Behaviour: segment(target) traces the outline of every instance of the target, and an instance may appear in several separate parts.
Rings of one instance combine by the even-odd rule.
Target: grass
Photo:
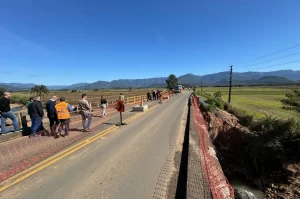
[[[258,119],[262,118],[266,115],[271,115],[279,119],[300,119],[300,114],[295,112],[282,109],[282,105],[279,100],[285,97],[285,94],[291,92],[291,89],[296,87],[232,87],[231,106],[244,110],[247,114],[254,115]],[[212,94],[218,91],[222,91],[222,97],[226,102],[228,99],[228,88],[222,87],[204,87],[201,93],[208,93]],[[200,88],[197,91],[198,94],[201,94]]]

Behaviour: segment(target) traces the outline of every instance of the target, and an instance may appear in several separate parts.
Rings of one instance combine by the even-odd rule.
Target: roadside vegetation
[[[198,90],[197,94],[202,96],[207,99],[205,101],[208,105],[208,110],[212,111],[217,107],[226,111],[236,116],[242,125],[249,128],[250,130],[264,134],[268,134],[276,136],[283,135],[293,135],[300,134],[300,90],[295,89],[293,90],[286,88],[263,88],[259,87],[255,88],[249,88],[234,88],[232,94],[232,103],[230,104],[224,99],[223,95],[225,88],[223,88],[223,94],[221,91],[211,92],[202,92]],[[243,99],[236,104],[233,99],[241,98],[242,95]],[[221,89],[219,88],[207,88],[202,91],[208,90],[211,91],[215,89]],[[274,114],[274,110],[285,113]],[[250,111],[248,110],[247,105],[253,109]],[[263,96],[259,96],[260,91]]]
[[[286,94],[292,94],[294,89],[300,88],[295,86],[289,87],[233,87],[232,90],[231,103],[232,107],[245,111],[245,114],[250,115],[257,119],[264,118],[266,115],[275,117],[279,119],[294,119],[298,118],[300,121],[300,113],[299,113],[285,109],[283,109],[283,105],[280,101],[286,98]],[[227,102],[228,98],[228,87],[203,87],[202,94],[200,89],[197,89],[197,94],[204,96],[213,96],[218,90],[221,94],[222,101]]]
[[[291,174],[289,168],[297,167],[300,163],[300,112],[299,114],[300,105],[299,101],[300,97],[300,92],[296,87],[290,88],[281,87],[277,88],[264,88],[260,87],[252,88],[246,87],[244,88],[233,88],[231,105],[227,101],[227,88],[204,88],[203,91],[197,90],[197,94],[203,96],[207,105],[204,110],[212,112],[217,108],[222,109],[234,115],[238,118],[240,124],[250,130],[233,127],[232,129],[220,134],[216,140],[215,145],[218,150],[220,160],[225,173],[229,176],[237,175],[244,179],[247,179],[264,191],[274,189],[270,194],[278,197],[278,189],[282,194],[295,192],[297,196],[299,189],[293,189],[293,182],[290,181],[292,175],[297,176],[294,178],[299,178],[298,174]],[[273,187],[273,183],[279,185]],[[288,195],[281,195],[286,197]]]

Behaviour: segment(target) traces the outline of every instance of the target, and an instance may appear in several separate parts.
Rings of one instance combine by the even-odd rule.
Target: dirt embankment
[[[256,132],[252,132],[238,123],[238,119],[234,116],[222,110],[216,110],[214,113],[210,112],[204,112],[205,119],[209,122],[210,134],[211,139],[216,147],[217,151],[217,155],[220,161],[225,174],[228,179],[233,178],[239,178],[244,179],[264,192],[266,198],[300,198],[300,138],[292,141],[284,137],[273,137],[269,135],[261,134]]]

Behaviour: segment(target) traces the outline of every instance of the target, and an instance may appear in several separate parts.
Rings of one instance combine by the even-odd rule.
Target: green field
[[[263,116],[267,115],[265,114],[274,116],[280,119],[286,119],[293,118],[299,120],[300,118],[300,114],[295,112],[282,109],[282,105],[279,100],[285,97],[285,94],[291,92],[292,89],[299,88],[299,87],[233,87],[232,90],[231,103],[234,107],[245,110],[249,114],[253,115],[257,118],[265,117]],[[214,92],[221,91],[222,93],[222,97],[224,101],[228,101],[228,88],[222,87],[203,87],[202,93],[208,93],[213,94]],[[198,88],[197,93],[199,94],[202,92]]]

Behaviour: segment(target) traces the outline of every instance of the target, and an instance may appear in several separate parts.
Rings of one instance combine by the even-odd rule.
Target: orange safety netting
[[[192,115],[196,129],[200,139],[200,153],[202,165],[206,178],[209,183],[210,188],[212,195],[214,199],[228,199],[234,197],[234,191],[224,174],[220,164],[218,160],[212,143],[211,142],[208,131],[208,125],[203,116],[198,106],[198,97],[194,96],[193,101],[193,115]]]

